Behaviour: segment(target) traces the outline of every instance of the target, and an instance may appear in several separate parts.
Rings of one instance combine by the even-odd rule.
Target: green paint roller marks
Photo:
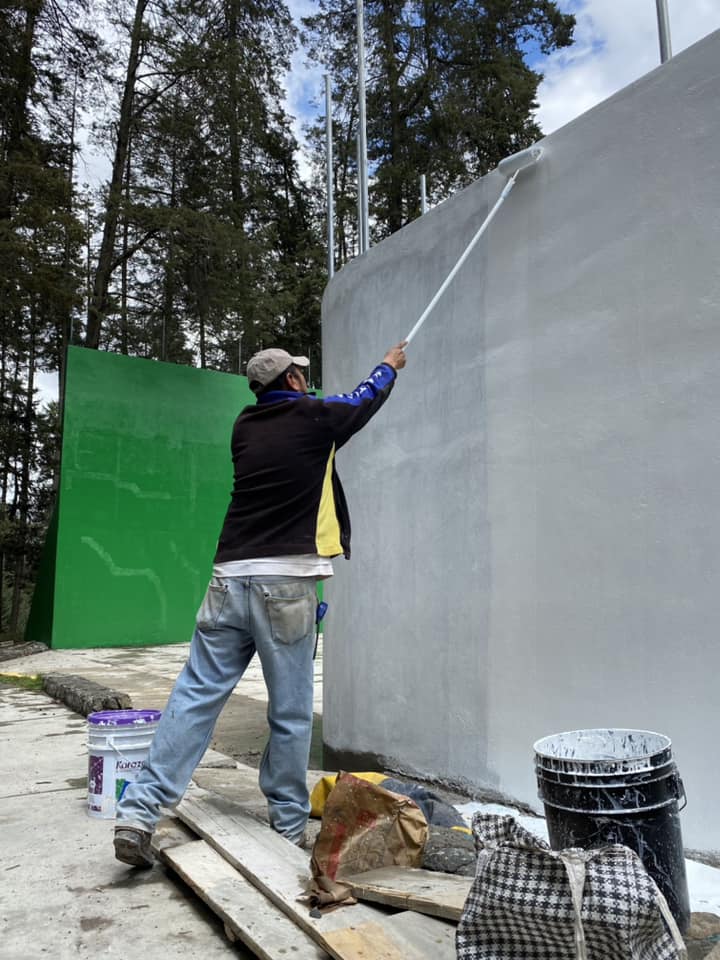
[[[156,710],[107,710],[88,715],[88,815],[99,818],[111,819],[115,817],[117,803],[128,784],[135,781],[139,774],[161,717],[161,712]]]

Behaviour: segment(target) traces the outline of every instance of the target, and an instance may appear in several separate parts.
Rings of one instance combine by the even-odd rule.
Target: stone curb
[[[93,681],[75,675],[48,674],[43,677],[43,689],[52,698],[62,702],[76,712],[84,716],[103,710],[132,709],[132,702],[129,695],[101,685]]]
[[[29,643],[11,644],[4,644],[0,646],[0,662],[40,653],[46,652],[50,649],[44,644],[39,642],[27,642]]]

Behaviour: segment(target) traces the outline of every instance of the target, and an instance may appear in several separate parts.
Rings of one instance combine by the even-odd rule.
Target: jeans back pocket
[[[197,614],[196,621],[198,627],[202,629],[212,629],[216,627],[223,611],[228,590],[227,585],[214,583],[212,581],[208,586],[205,596]]]
[[[285,644],[293,644],[312,634],[314,629],[314,616],[316,605],[315,582],[306,585],[296,583],[276,584],[265,588],[264,595],[266,608],[274,641]]]

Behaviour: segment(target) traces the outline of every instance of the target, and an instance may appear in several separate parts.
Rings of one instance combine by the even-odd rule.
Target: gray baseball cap
[[[300,367],[309,367],[309,358],[302,356],[293,356],[283,349],[275,348],[269,348],[258,352],[248,361],[246,372],[247,378],[251,383],[255,381],[264,386],[270,383],[283,373],[292,365]]]

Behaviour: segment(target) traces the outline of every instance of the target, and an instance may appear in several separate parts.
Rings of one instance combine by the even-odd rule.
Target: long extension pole
[[[326,181],[327,203],[327,261],[328,277],[332,278],[334,274],[334,213],[333,190],[333,154],[332,131],[332,102],[330,77],[326,73],[325,78],[326,133]]]
[[[369,247],[369,228],[367,150],[366,111],[365,74],[364,12],[363,0],[356,0],[357,24],[358,92],[359,153],[359,177],[361,212],[360,234],[361,238],[360,252],[364,253]]]
[[[520,172],[537,163],[543,153],[542,148],[535,145],[506,158],[499,163],[498,169],[508,180],[498,199],[452,269],[403,341],[409,345],[482,236],[485,232],[503,203],[514,187]]]

